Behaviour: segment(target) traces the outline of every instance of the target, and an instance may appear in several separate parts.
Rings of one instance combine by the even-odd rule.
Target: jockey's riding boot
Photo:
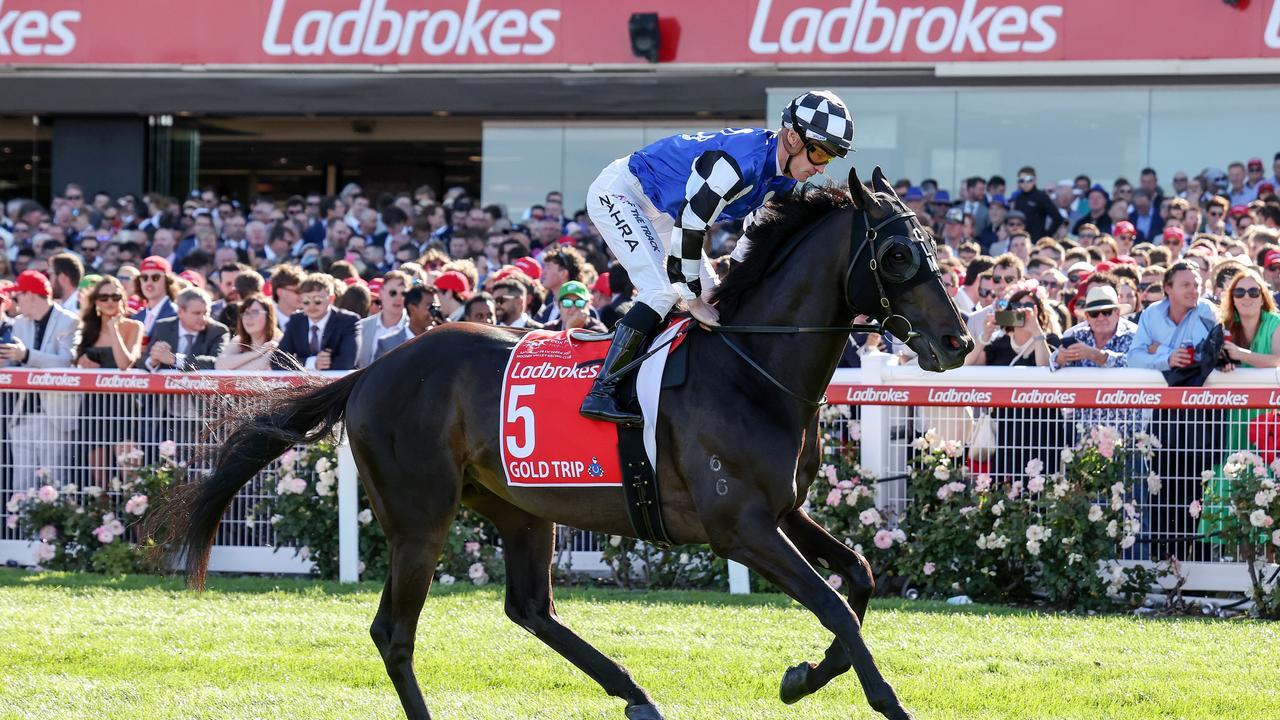
[[[644,349],[647,337],[661,319],[653,310],[637,301],[631,310],[615,326],[613,339],[594,384],[580,407],[580,413],[585,417],[630,426],[639,426],[644,423],[641,415],[623,407],[617,395],[622,378],[619,371],[638,357]]]

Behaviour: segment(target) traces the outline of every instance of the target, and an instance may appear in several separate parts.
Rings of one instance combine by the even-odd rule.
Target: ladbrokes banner
[[[721,0],[696,4],[681,0],[649,0],[634,3],[581,0],[267,0],[0,0],[0,65],[210,66],[269,70],[280,66],[579,65],[641,63],[631,56],[627,20],[632,12],[658,12],[663,26],[663,62],[729,65],[984,61],[1177,60],[1280,57],[1280,0],[1252,0],[1241,10],[1215,0],[947,0],[920,2],[901,0]]]

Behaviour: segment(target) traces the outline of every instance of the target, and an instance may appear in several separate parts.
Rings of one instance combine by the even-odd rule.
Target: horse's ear
[[[851,166],[848,179],[848,185],[854,206],[861,210],[866,211],[874,207],[875,201],[866,187],[859,178],[855,167]]]
[[[880,166],[877,165],[873,170],[872,181],[872,188],[878,192],[882,192],[892,197],[897,197],[892,187],[889,183]]]

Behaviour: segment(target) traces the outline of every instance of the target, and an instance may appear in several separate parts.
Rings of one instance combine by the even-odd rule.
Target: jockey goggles
[[[806,141],[805,148],[807,158],[812,165],[819,166],[827,165],[838,156],[834,151],[814,141]]]

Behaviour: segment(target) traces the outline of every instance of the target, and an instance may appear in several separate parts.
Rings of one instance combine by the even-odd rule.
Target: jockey
[[[703,249],[707,233],[715,222],[742,218],[763,205],[775,193],[785,193],[824,169],[834,157],[845,157],[853,145],[854,123],[844,103],[830,91],[809,91],[798,96],[783,110],[780,131],[746,128],[677,135],[662,139],[608,165],[589,188],[587,206],[590,217],[638,291],[632,309],[619,321],[601,371],[579,410],[585,417],[630,425],[641,424],[640,416],[621,407],[615,395],[619,379],[617,371],[639,356],[647,338],[671,309],[682,299],[695,319],[706,325],[718,325],[718,311],[707,302],[716,280]]]

